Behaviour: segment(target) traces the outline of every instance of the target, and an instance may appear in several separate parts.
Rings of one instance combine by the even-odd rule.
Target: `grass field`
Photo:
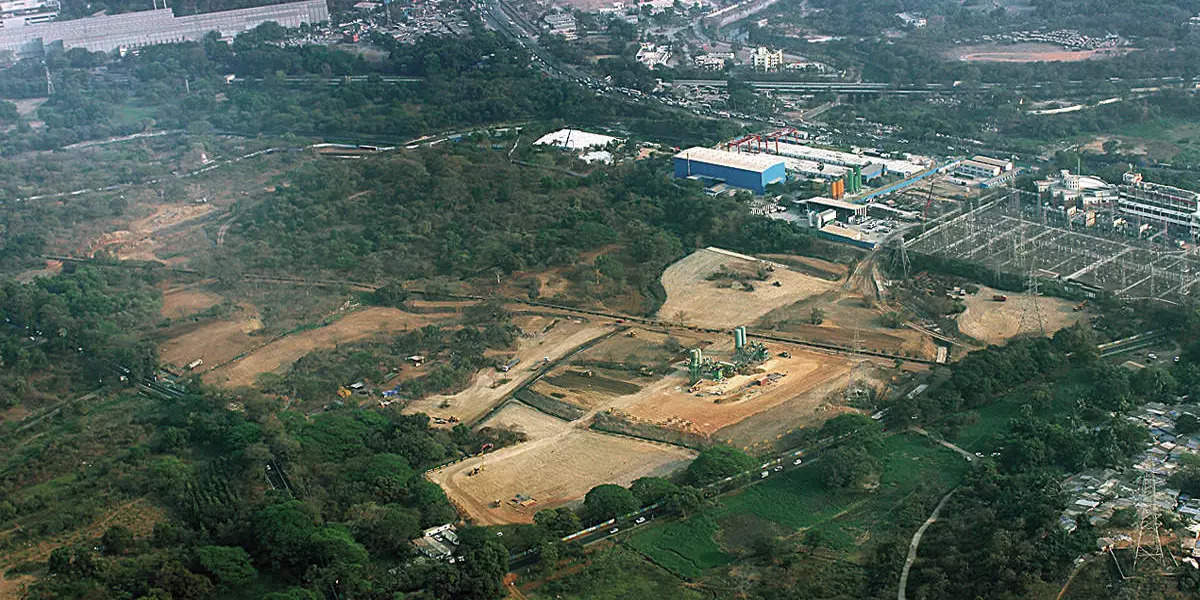
[[[552,581],[526,592],[527,597],[534,600],[615,600],[638,599],[669,600],[699,600],[710,596],[680,585],[679,580],[667,570],[655,565],[636,553],[620,546],[613,546],[599,550],[592,554],[590,563],[581,570],[567,577]]]
[[[681,521],[674,521],[638,532],[627,543],[656,563],[687,579],[696,579],[707,569],[731,563],[736,558],[716,541],[719,532],[731,537],[732,532],[721,532],[722,524],[733,526],[746,522],[743,516],[749,515],[777,524],[788,534],[816,528],[821,531],[826,545],[853,560],[861,543],[895,521],[893,513],[902,508],[906,499],[917,493],[941,492],[956,485],[967,470],[967,464],[959,456],[914,434],[902,434],[886,438],[882,455],[883,467],[878,487],[872,491],[831,490],[821,481],[819,469],[811,465],[780,474],[721,501],[719,505],[700,515]]]
[[[1009,425],[1011,420],[1020,416],[1022,405],[1028,403],[1029,388],[1021,387],[974,412],[975,420],[957,431],[954,436],[948,436],[952,442],[969,451],[976,452],[989,453],[996,450],[1000,444],[1000,440],[1010,429]],[[1085,373],[1078,371],[1063,379],[1052,389],[1053,405],[1048,412],[1057,413],[1071,409],[1073,400],[1086,390],[1088,384]]]

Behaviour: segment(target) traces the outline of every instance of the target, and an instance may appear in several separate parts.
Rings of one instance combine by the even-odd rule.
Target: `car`
[[[797,466],[802,464],[802,459],[800,458],[798,458],[794,460],[792,464]]]
[[[782,471],[783,467],[782,465],[777,465],[772,469],[777,472]]]
[[[614,528],[609,531],[610,536],[611,534],[615,534],[619,532],[619,528]]]
[[[765,471],[765,470],[761,472],[760,477],[761,478],[765,478],[769,475],[769,471]]]
[[[635,525],[639,525],[645,522],[647,518],[643,517],[638,517],[635,521]]]

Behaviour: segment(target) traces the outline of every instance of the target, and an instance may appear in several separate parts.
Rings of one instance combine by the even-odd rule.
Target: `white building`
[[[660,65],[665,66],[671,57],[670,51],[668,46],[657,46],[652,43],[644,42],[640,46],[635,59],[650,69],[653,69]]]
[[[780,69],[783,64],[783,50],[778,50],[772,51],[765,47],[758,47],[752,54],[752,62],[754,70],[769,71],[775,71]]]
[[[695,64],[699,68],[707,70],[724,70],[727,61],[733,60],[734,55],[731,51],[727,53],[710,53],[697,55],[694,59]]]
[[[0,1],[0,29],[8,29],[52,21],[57,17],[60,7],[58,0],[12,0],[8,1]]]
[[[534,145],[552,146],[563,149],[576,150],[582,150],[605,149],[610,143],[622,141],[619,138],[572,129],[563,129],[544,135],[535,141]]]
[[[924,28],[927,24],[927,20],[923,17],[918,16],[907,12],[902,12],[895,15],[907,26],[915,28]]]
[[[577,23],[574,15],[569,13],[549,13],[543,19],[548,27],[550,35],[559,35],[568,41],[577,39],[578,35],[577,27]]]
[[[1123,182],[1119,187],[1118,205],[1120,212],[1137,221],[1151,221],[1166,225],[1186,228],[1194,237],[1200,225],[1200,194],[1170,186],[1152,183],[1143,181],[1141,173],[1127,172],[1123,178]]]
[[[1035,182],[1037,190],[1040,195],[1048,194],[1053,199],[1066,206],[1077,206],[1085,208],[1109,204],[1115,202],[1118,196],[1117,186],[1108,183],[1097,177],[1074,174],[1067,170],[1061,170],[1058,174],[1053,174],[1046,178]]]

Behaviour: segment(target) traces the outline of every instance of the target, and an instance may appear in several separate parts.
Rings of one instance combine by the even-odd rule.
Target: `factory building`
[[[1120,212],[1137,221],[1152,221],[1169,226],[1185,229],[1194,237],[1200,225],[1200,194],[1170,186],[1152,183],[1143,181],[1141,173],[1127,172],[1123,178],[1123,182],[1119,187],[1118,205]]]
[[[768,185],[785,182],[786,178],[785,162],[782,158],[760,154],[744,154],[702,147],[694,147],[682,151],[674,156],[674,169],[675,177],[705,180],[722,183],[728,186],[749,190],[757,194],[763,194]]]
[[[43,54],[43,45],[60,43],[64,49],[81,48],[94,52],[109,52],[122,48],[133,48],[157,44],[200,40],[211,31],[216,31],[223,37],[230,38],[271,20],[285,27],[294,28],[306,23],[317,23],[329,20],[329,12],[325,0],[305,0],[298,2],[177,17],[170,8],[97,16],[71,20],[31,23],[10,27],[0,28],[0,51],[12,51],[18,58]]]
[[[956,175],[974,179],[990,181],[1003,176],[1007,173],[1012,173],[1015,166],[1012,161],[977,155],[969,159],[962,161],[956,165],[954,171]]]
[[[846,223],[854,222],[867,216],[868,205],[862,204],[855,204],[826,197],[815,197],[802,200],[793,201],[798,204],[807,212],[821,214],[828,210],[833,210],[836,214],[836,220]]]
[[[1074,174],[1067,170],[1062,170],[1057,174],[1053,174],[1046,178],[1035,182],[1036,188],[1040,196],[1054,200],[1063,205],[1085,208],[1112,204],[1116,202],[1118,195],[1117,187],[1097,177]]]

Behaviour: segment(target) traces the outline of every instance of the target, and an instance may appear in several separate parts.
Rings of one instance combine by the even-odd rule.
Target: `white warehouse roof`
[[[776,166],[784,164],[784,159],[780,157],[756,154],[739,153],[703,147],[692,147],[677,153],[674,158],[691,160],[743,170],[761,172]]]
[[[612,142],[621,140],[619,138],[572,129],[562,129],[545,135],[535,141],[533,145],[547,145],[565,149],[582,150],[605,147]]]

